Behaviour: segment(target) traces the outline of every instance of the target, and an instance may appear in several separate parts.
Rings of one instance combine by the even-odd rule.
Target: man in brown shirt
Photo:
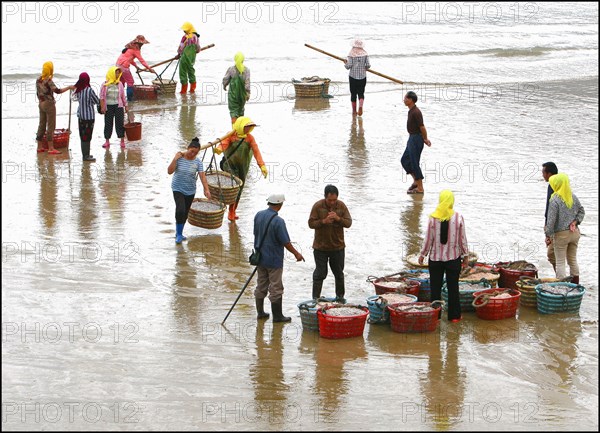
[[[344,267],[345,257],[345,246],[343,229],[351,227],[352,219],[346,205],[338,199],[338,189],[333,185],[326,185],[324,193],[325,198],[318,201],[313,205],[308,222],[309,227],[315,231],[313,246],[316,268],[313,274],[313,282],[312,295],[313,299],[320,298],[323,282],[327,275],[327,265],[328,261],[335,278],[335,285],[336,301],[345,303]]]
[[[427,137],[427,132],[424,125],[422,113],[416,105],[417,100],[417,96],[413,91],[408,91],[404,98],[404,103],[409,109],[407,120],[407,128],[409,135],[407,146],[401,159],[401,163],[405,171],[413,177],[413,183],[406,193],[413,194],[423,194],[424,192],[422,181],[424,177],[420,168],[420,159],[424,144],[431,146],[431,142]]]

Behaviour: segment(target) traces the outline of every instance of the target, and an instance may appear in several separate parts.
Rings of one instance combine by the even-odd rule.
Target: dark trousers
[[[177,224],[185,224],[190,209],[195,195],[185,195],[182,193],[177,191],[173,191],[174,201],[175,199],[176,207],[175,216]]]
[[[78,119],[78,124],[80,139],[83,143],[91,141],[94,127],[95,121],[94,119],[90,120]]]
[[[358,94],[358,99],[364,99],[364,93],[366,85],[366,77],[360,80],[349,77],[349,82],[351,97],[351,102],[356,102],[357,96]]]
[[[461,317],[461,313],[459,293],[459,277],[461,269],[461,257],[450,261],[433,261],[429,260],[430,284],[431,290],[431,300],[441,300],[441,292],[444,276],[446,276],[446,283],[448,291],[448,304],[447,308],[448,314],[448,320],[456,319]]]
[[[407,144],[407,146],[401,158],[401,164],[407,174],[413,174],[416,180],[424,179],[420,166],[420,159],[422,151],[424,147],[424,141],[421,134],[410,134]]]
[[[313,273],[313,298],[317,298],[321,296],[321,291],[324,279],[326,278],[328,272],[327,267],[328,262],[335,279],[335,289],[336,297],[343,298],[345,294],[344,272],[343,274],[345,259],[345,249],[334,251],[330,251],[314,250],[314,256],[316,267],[315,271]]]
[[[110,139],[112,135],[113,125],[113,120],[114,120],[116,132],[118,138],[123,138],[125,133],[124,124],[124,108],[116,105],[107,105],[105,116],[105,121],[104,136],[106,140]]]

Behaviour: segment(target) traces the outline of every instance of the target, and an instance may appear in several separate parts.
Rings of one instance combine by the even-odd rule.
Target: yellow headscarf
[[[455,213],[453,209],[454,201],[454,197],[453,193],[449,190],[444,190],[440,192],[438,208],[429,216],[438,219],[441,221],[448,221],[452,216]]]
[[[245,58],[243,54],[241,52],[237,52],[234,57],[235,65],[240,74],[244,73],[245,67],[243,64]]]
[[[549,183],[552,188],[554,192],[551,197],[558,195],[568,208],[571,209],[573,205],[573,200],[572,193],[568,176],[564,173],[560,173],[554,175],[549,178]]]
[[[49,79],[47,78],[52,78],[53,74],[53,62],[49,61],[43,64],[42,72],[41,76],[42,80]]]
[[[196,31],[193,25],[189,22],[185,22],[182,26],[181,28],[186,34],[186,36],[188,39],[193,37],[196,32]]]
[[[247,117],[238,117],[233,126],[234,130],[235,130],[238,137],[239,138],[244,138],[248,135],[244,131],[245,126],[246,126],[250,124],[255,124]],[[254,129],[253,125],[248,132],[249,134]]]
[[[121,70],[117,76],[116,70],[121,68],[116,66],[112,66],[108,71],[106,75],[106,81],[104,85],[107,86],[119,83],[121,75],[122,75],[122,71]]]

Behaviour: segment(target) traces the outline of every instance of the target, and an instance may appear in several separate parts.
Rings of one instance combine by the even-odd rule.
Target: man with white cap
[[[304,261],[303,256],[292,246],[285,222],[278,214],[285,200],[284,194],[272,194],[267,198],[268,208],[257,213],[254,219],[254,247],[256,251],[260,251],[260,259],[257,268],[257,286],[254,293],[256,301],[257,319],[268,318],[269,314],[264,312],[264,298],[269,294],[273,316],[273,322],[289,322],[292,318],[283,316],[282,309],[282,300],[284,288],[282,283],[284,248],[293,254],[297,261]]]

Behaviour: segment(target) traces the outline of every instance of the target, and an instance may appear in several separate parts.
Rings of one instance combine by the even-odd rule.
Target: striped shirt
[[[87,87],[81,91],[72,95],[72,99],[75,101],[79,101],[79,106],[77,111],[77,115],[79,119],[86,120],[95,120],[96,105],[100,102],[98,97],[95,92],[91,87]]]
[[[426,256],[429,254],[429,261],[442,261],[447,262],[468,254],[468,247],[463,217],[459,213],[455,212],[448,222],[448,237],[446,245],[440,243],[441,222],[438,218],[429,217],[427,231],[421,251],[421,255]]]
[[[545,230],[546,235],[549,237],[558,232],[568,230],[571,222],[576,221],[578,226],[583,221],[585,214],[584,208],[583,207],[575,194],[572,194],[573,202],[571,209],[569,209],[561,198],[557,196],[553,196],[549,201],[547,218]]]
[[[355,79],[359,79],[360,80],[366,78],[366,70],[370,68],[369,56],[353,57],[349,56],[345,65],[345,69],[349,69],[349,76]]]
[[[196,179],[197,173],[203,172],[203,163],[198,159],[189,160],[183,157],[176,160],[176,167],[172,181],[172,190],[188,196],[193,196],[196,192]]]

